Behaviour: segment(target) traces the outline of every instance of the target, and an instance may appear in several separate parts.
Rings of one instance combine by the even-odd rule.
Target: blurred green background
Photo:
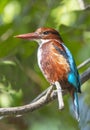
[[[26,104],[33,100],[33,99],[50,85],[47,82],[44,78],[37,64],[37,50],[38,46],[37,43],[17,39],[13,37],[15,35],[35,31],[39,27],[45,26],[46,27],[50,27],[54,28],[59,31],[64,41],[67,46],[71,51],[74,56],[77,66],[82,62],[90,57],[90,8],[84,10],[84,7],[90,5],[90,0],[31,0],[0,0],[0,107],[5,107],[18,106]],[[58,109],[58,105],[57,100],[49,104],[38,110],[31,113],[26,114],[21,117],[3,118],[0,122],[0,130],[66,130],[64,129],[71,130],[90,130],[90,93],[89,95],[90,89],[90,80],[82,86],[82,93],[79,97],[80,107],[80,115],[81,119],[79,124],[73,116],[72,107],[72,101],[69,95],[64,96],[65,108],[61,113]],[[85,69],[90,66],[86,66],[78,72],[83,73]]]

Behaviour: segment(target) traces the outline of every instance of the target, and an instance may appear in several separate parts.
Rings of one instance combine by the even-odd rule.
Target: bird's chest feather
[[[51,44],[46,43],[44,44],[43,45],[39,47],[38,52],[38,63],[41,70],[46,78],[50,83],[55,83],[53,82],[58,81],[62,82],[64,79],[64,81],[67,80],[67,76],[69,71],[70,71],[70,68],[68,63],[67,60],[62,53],[64,50],[61,49],[59,46],[59,50],[60,48],[61,50],[61,53],[59,53],[55,47],[57,47],[58,48],[58,47],[56,43],[55,46],[52,42]]]

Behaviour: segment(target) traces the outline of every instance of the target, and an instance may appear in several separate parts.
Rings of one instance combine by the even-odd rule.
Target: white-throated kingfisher
[[[79,108],[78,97],[77,93],[80,92],[81,94],[80,85],[80,79],[78,71],[73,57],[71,53],[68,48],[64,45],[63,41],[59,33],[55,30],[51,28],[48,28],[42,27],[33,32],[34,33],[23,34],[15,36],[15,37],[25,39],[31,40],[35,40],[39,44],[38,53],[37,51],[38,64],[43,74],[47,80],[51,85],[55,85],[57,89],[58,93],[57,92],[59,103],[59,107],[61,110],[64,106],[62,95],[62,90],[67,89],[72,97],[73,98],[74,110],[76,119],[79,121],[80,117],[79,116]]]

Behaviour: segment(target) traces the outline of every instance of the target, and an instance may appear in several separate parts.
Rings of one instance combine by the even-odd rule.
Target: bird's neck
[[[38,43],[40,47],[41,46],[46,43],[52,40],[50,39],[40,39],[35,41],[39,42]]]
[[[37,43],[38,41],[38,43],[40,47],[44,44],[49,43],[49,44],[55,42],[55,41],[58,42],[63,43],[58,39],[37,39],[39,40],[35,40]]]

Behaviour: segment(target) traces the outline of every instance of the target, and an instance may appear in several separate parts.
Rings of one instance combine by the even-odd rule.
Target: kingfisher
[[[63,109],[64,108],[64,104],[62,95],[62,91],[66,89],[70,94],[73,100],[73,105],[75,116],[78,121],[80,120],[79,108],[78,93],[78,92],[81,93],[80,84],[80,79],[78,71],[76,66],[75,61],[70,51],[66,46],[63,41],[59,33],[59,32],[52,28],[42,27],[40,28],[39,28],[34,32],[25,34],[21,34],[16,36],[15,37],[23,39],[32,40],[36,41],[39,45],[37,53],[38,64],[43,74],[46,79],[50,84],[56,86],[57,90],[57,93],[59,105],[59,109]]]

